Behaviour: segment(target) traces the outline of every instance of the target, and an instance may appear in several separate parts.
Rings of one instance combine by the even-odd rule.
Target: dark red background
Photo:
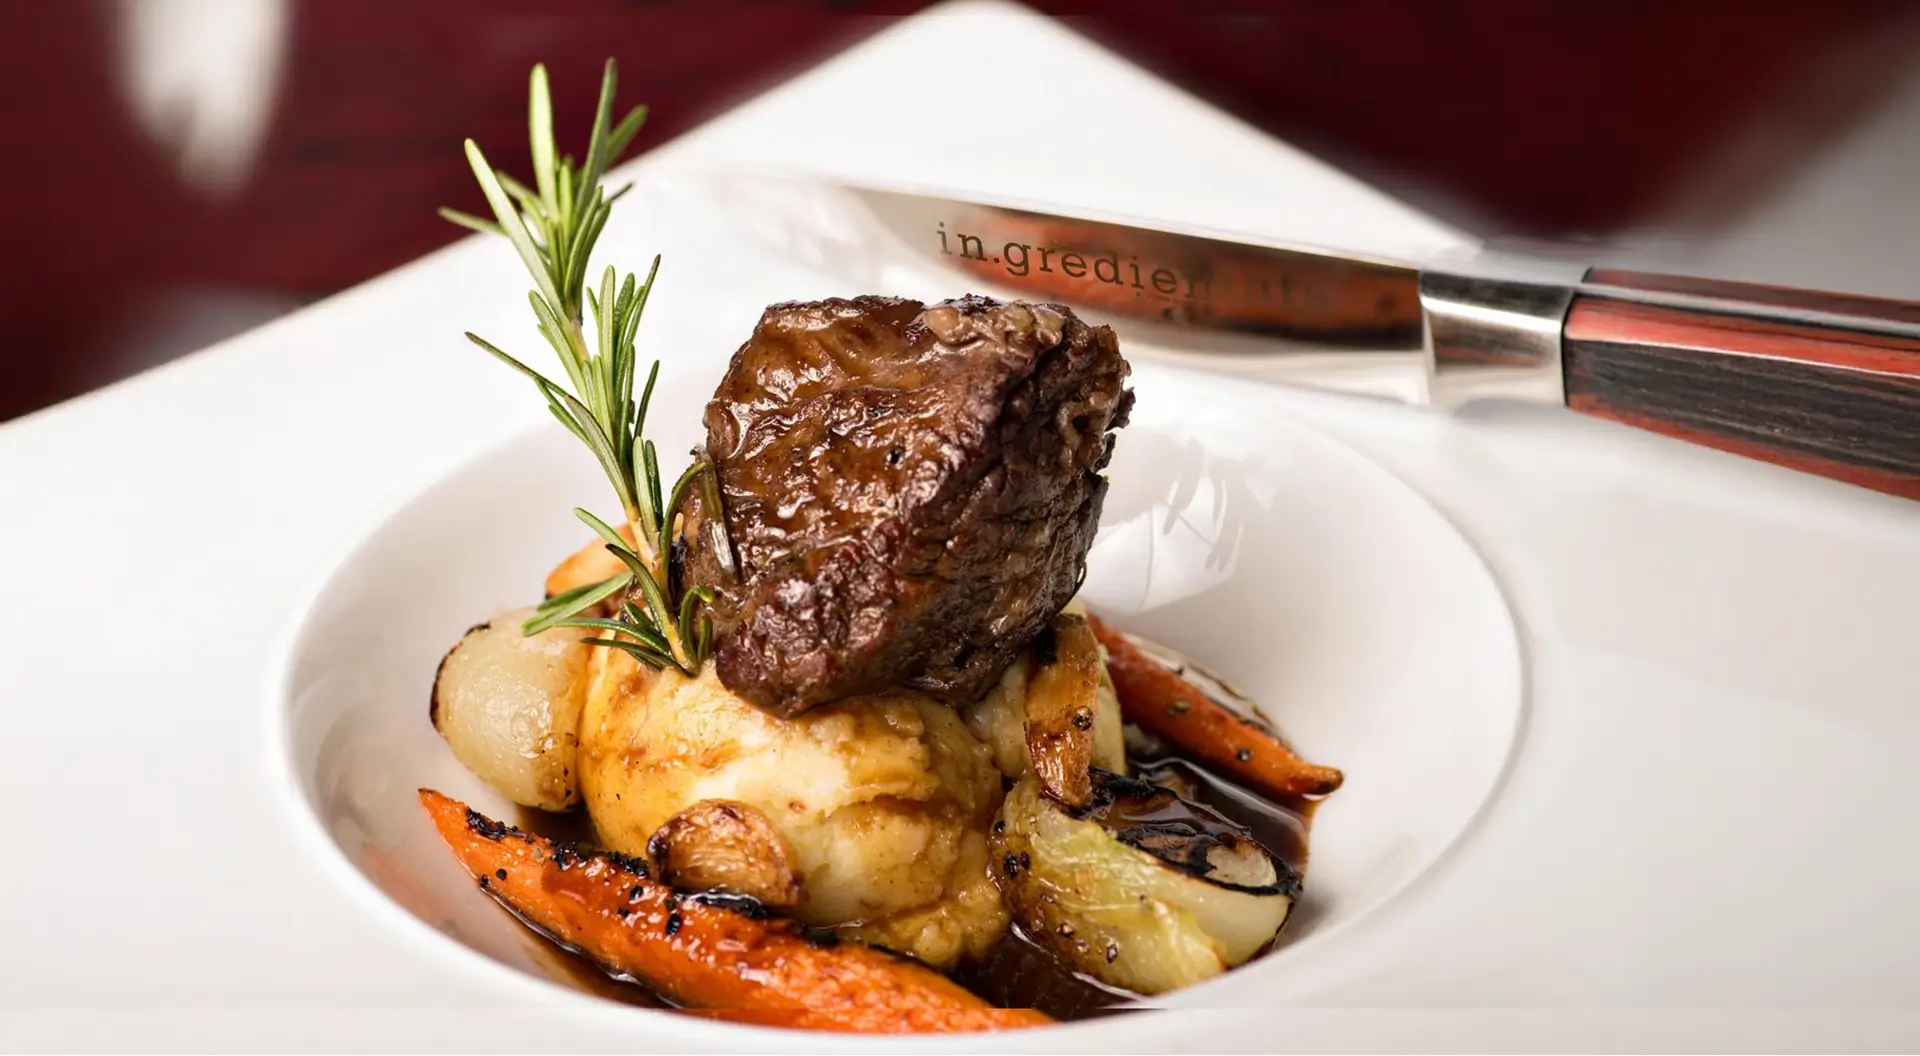
[[[318,296],[393,267],[458,235],[432,214],[438,204],[480,208],[457,143],[468,134],[492,145],[523,142],[525,71],[537,60],[553,67],[562,113],[589,107],[603,55],[621,59],[626,99],[648,101],[654,116],[636,149],[649,148],[924,3],[553,0],[540,4],[455,0],[306,0],[296,8],[291,57],[264,155],[240,194],[216,203],[190,191],[135,127],[114,86],[112,7],[88,0],[10,4],[0,75],[0,227],[6,231],[0,340],[0,420],[64,397],[120,372],[115,357],[154,300],[201,287]],[[1443,214],[1508,233],[1545,237],[1618,229],[1692,185],[1732,139],[1765,130],[1736,172],[1707,173],[1714,207],[1735,210],[1875,100],[1891,78],[1920,60],[1910,43],[1913,5],[1886,0],[1622,2],[1555,5],[1517,0],[1195,3],[1136,2],[1035,4],[1242,117]]]

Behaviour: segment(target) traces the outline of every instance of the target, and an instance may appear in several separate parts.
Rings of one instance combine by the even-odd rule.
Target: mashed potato
[[[825,706],[785,720],[762,711],[726,690],[710,666],[695,680],[673,671],[655,673],[615,649],[592,650],[578,751],[579,790],[601,840],[616,851],[643,856],[662,825],[698,804],[724,800],[732,812],[757,810],[770,825],[739,826],[732,841],[716,841],[704,856],[676,846],[675,856],[705,860],[750,854],[781,861],[799,875],[794,916],[813,924],[849,927],[853,935],[946,968],[966,953],[981,953],[1004,933],[1008,918],[987,868],[987,827],[999,806],[1003,784],[992,753],[951,709],[907,690]],[[754,850],[741,850],[739,832],[770,830],[779,835],[758,837]],[[674,839],[701,839],[702,824],[675,827]],[[742,867],[739,876],[768,872]]]

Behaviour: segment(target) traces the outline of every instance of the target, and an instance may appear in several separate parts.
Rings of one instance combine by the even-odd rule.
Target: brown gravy
[[[1038,1009],[1059,1020],[1075,1020],[1122,1013],[1136,995],[1108,987],[1061,965],[1014,926],[982,959],[960,965],[951,976],[974,993],[999,1006]],[[1244,789],[1191,760],[1154,745],[1129,756],[1130,769],[1142,778],[1173,785],[1185,797],[1203,804],[1247,828],[1263,846],[1304,874],[1308,856],[1307,840],[1314,801],[1276,802]],[[609,974],[589,958],[551,939],[530,935],[550,956],[541,956],[554,976],[600,997],[642,1007],[669,1008],[675,1007],[638,982]],[[535,810],[520,810],[517,824],[551,839],[591,847],[597,842],[585,813],[553,814]],[[1260,956],[1285,943],[1284,929]]]

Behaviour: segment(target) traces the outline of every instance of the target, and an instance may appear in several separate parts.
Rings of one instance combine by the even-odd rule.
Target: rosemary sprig
[[[633,542],[583,508],[574,510],[628,569],[621,574],[547,599],[522,629],[529,635],[560,626],[603,632],[588,643],[621,649],[659,670],[671,666],[696,675],[712,646],[711,590],[692,589],[674,603],[666,564],[677,515],[688,490],[709,467],[696,460],[663,496],[657,452],[643,431],[660,363],[655,361],[635,402],[636,332],[661,264],[656,255],[644,281],[607,266],[596,289],[586,283],[588,261],[613,205],[630,187],[607,193],[600,183],[605,172],[631,142],[645,120],[646,108],[636,106],[614,125],[612,117],[617,81],[616,64],[608,59],[585,161],[578,165],[555,149],[548,75],[542,64],[531,73],[529,119],[534,185],[530,188],[491,166],[474,140],[465,141],[466,156],[495,216],[490,220],[442,208],[442,217],[473,230],[505,236],[530,271],[536,287],[528,294],[538,330],[558,356],[572,391],[470,331],[467,338],[533,381],[555,418],[594,453],[615,490]],[[588,611],[616,595],[624,599],[614,619],[585,616]],[[590,308],[593,343],[587,337]]]

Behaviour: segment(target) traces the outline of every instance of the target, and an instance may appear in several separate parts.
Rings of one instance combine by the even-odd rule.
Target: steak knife
[[[1418,367],[1413,401],[1447,408],[1487,396],[1547,401],[1589,415],[1906,498],[1920,499],[1920,303],[1606,268],[1567,267],[1549,260],[1429,266],[1055,212],[843,184],[884,227],[921,256],[1018,296],[1059,301],[1115,322],[1130,321],[1156,332],[1233,336],[1212,346],[1230,360],[1312,356],[1351,362],[1406,360]]]

